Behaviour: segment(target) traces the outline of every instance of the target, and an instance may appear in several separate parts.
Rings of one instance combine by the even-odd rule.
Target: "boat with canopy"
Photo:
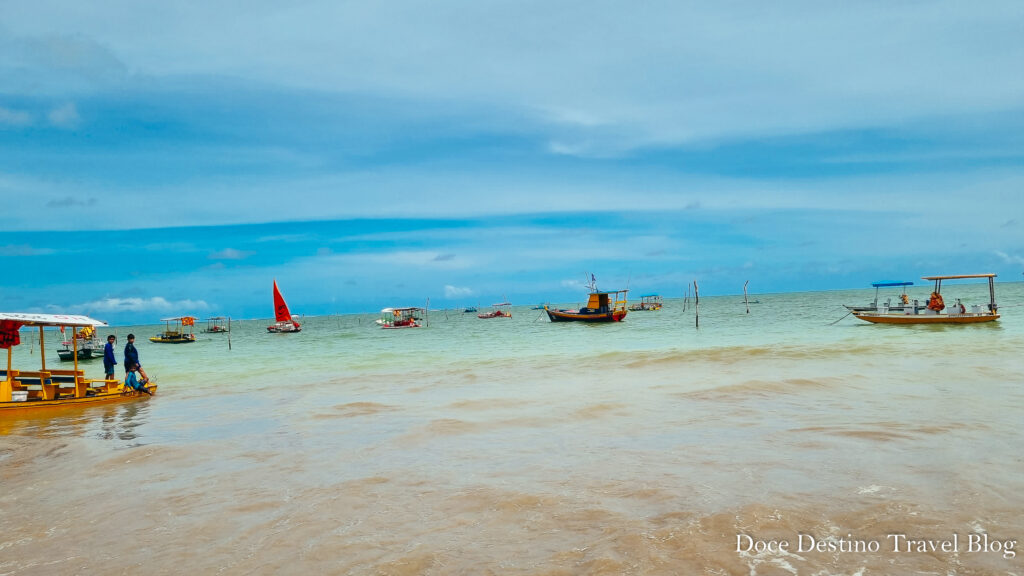
[[[663,306],[662,296],[655,294],[640,295],[641,299],[639,303],[628,306],[630,311],[654,311],[661,310]]]
[[[64,362],[70,362],[76,360],[88,360],[103,356],[104,344],[97,339],[94,328],[90,326],[83,327],[77,330],[72,330],[71,338],[67,337],[65,327],[61,326],[61,332],[62,342],[57,351],[59,359]]]
[[[399,307],[395,308],[389,307],[381,310],[381,317],[375,321],[384,329],[395,329],[414,328],[423,326],[418,322],[421,318],[421,312],[425,312],[425,308],[413,307]]]
[[[934,282],[934,289],[926,306],[907,305],[898,310],[883,306],[879,311],[852,311],[855,317],[868,322],[886,324],[969,324],[995,321],[1000,317],[995,297],[994,281],[996,273],[983,274],[930,276],[922,279]],[[974,304],[969,307],[961,302],[962,298],[957,298],[954,303],[947,305],[942,294],[942,283],[946,280],[976,279],[983,278],[988,280],[989,303],[987,305]]]
[[[207,327],[202,331],[206,333],[218,334],[230,332],[230,319],[222,316],[213,317],[207,318]]]
[[[512,318],[510,308],[512,304],[506,301],[504,302],[492,304],[492,310],[488,312],[478,314],[478,318],[482,319],[499,318]]]
[[[268,332],[273,333],[292,333],[301,331],[301,325],[293,319],[289,309],[281,294],[275,279],[273,283],[273,295],[276,324],[267,327]]]
[[[175,344],[195,342],[195,336],[193,331],[196,318],[191,316],[183,316],[179,317],[166,318],[161,320],[166,324],[165,331],[153,337],[148,338],[151,342]]]
[[[104,322],[80,315],[63,315],[16,313],[0,313],[0,349],[7,349],[7,369],[0,371],[0,412],[7,410],[17,410],[119,401],[149,396],[126,386],[121,381],[89,378],[79,369],[77,354],[73,356],[75,364],[72,370],[54,369],[47,366],[45,328],[58,328],[63,327],[75,329],[87,327],[93,330],[99,326],[107,326]],[[24,370],[14,367],[14,349],[21,344],[20,332],[23,327],[39,327],[39,370]],[[157,385],[151,381],[147,386],[150,391],[156,393]],[[71,339],[72,347],[76,346],[77,339]]]

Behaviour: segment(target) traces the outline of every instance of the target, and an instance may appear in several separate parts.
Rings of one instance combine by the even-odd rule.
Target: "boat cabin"
[[[381,310],[381,317],[376,321],[378,325],[385,329],[410,328],[421,327],[419,320],[422,318],[423,308],[415,307],[403,307],[401,308],[385,308]]]

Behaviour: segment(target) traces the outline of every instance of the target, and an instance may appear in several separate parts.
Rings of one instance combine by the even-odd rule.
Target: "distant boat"
[[[663,306],[662,297],[656,294],[650,294],[646,295],[642,295],[640,303],[631,305],[629,306],[629,310],[634,311],[654,311],[661,310]]]
[[[469,306],[464,309],[464,313],[474,313],[478,311],[478,308],[474,306]]]
[[[61,346],[57,351],[60,360],[66,362],[74,361],[77,353],[77,360],[84,360],[96,358],[103,355],[104,344],[97,339],[93,327],[89,326],[85,326],[71,336],[75,341],[68,339],[62,341]],[[62,336],[65,328],[61,326]]]
[[[511,304],[508,302],[504,302],[500,303],[492,304],[493,309],[492,311],[485,313],[478,314],[478,318],[484,319],[497,318],[511,318],[511,314],[510,310]]]
[[[172,344],[191,343],[195,341],[195,337],[193,331],[195,321],[195,317],[187,316],[161,319],[166,323],[165,331],[148,339],[155,343],[168,343]],[[188,327],[188,332],[185,331],[185,327]]]
[[[922,277],[923,279],[935,282],[933,293],[925,307],[911,305],[898,310],[884,306],[881,311],[851,311],[858,319],[873,323],[890,324],[959,324],[989,322],[996,320],[1000,317],[995,299],[994,283],[995,273],[985,274]],[[986,309],[979,305],[972,305],[969,309],[958,300],[947,307],[941,295],[942,280],[988,278],[990,301]]]
[[[273,293],[276,324],[267,327],[268,332],[273,333],[287,333],[300,332],[301,326],[299,323],[293,320],[289,309],[279,290],[275,279],[273,285]]]
[[[596,280],[592,274],[589,286],[590,292],[587,306],[579,309],[552,309],[546,306],[544,310],[552,322],[576,321],[597,323],[622,321],[627,314],[627,297],[628,289],[605,291],[599,291],[596,287]]]
[[[207,319],[207,327],[202,331],[205,333],[226,333],[230,331],[230,328],[224,322],[229,319],[223,317],[211,317]]]
[[[422,327],[419,322],[420,314],[424,309],[416,307],[389,308],[381,309],[381,317],[375,322],[384,329],[397,329]]]

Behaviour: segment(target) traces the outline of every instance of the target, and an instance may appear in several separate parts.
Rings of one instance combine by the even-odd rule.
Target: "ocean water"
[[[758,295],[747,314],[741,296],[701,298],[697,329],[693,303],[671,298],[660,312],[631,312],[624,323],[605,325],[552,324],[530,307],[513,307],[513,318],[482,320],[459,311],[431,311],[428,328],[381,331],[370,314],[304,318],[300,334],[267,334],[267,320],[234,321],[230,350],[227,336],[201,334],[194,345],[159,345],[145,340],[162,326],[116,327],[100,333],[135,334],[143,366],[160,386],[157,397],[119,404],[0,417],[0,574],[759,574],[1024,574],[1024,465],[1021,418],[1024,409],[1024,283],[998,283],[1001,321],[973,326],[879,326],[845,316],[844,304],[868,303],[874,290]],[[944,285],[946,302],[986,303],[986,284]],[[16,352],[15,367],[38,368],[30,337]],[[917,286],[910,296],[926,300],[929,287]],[[100,360],[85,365],[89,375],[103,372]]]

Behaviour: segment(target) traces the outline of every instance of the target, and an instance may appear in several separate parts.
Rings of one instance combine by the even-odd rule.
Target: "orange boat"
[[[544,306],[545,311],[552,322],[563,322],[572,321],[598,323],[617,322],[622,321],[627,314],[627,297],[628,289],[604,291],[597,290],[595,277],[592,273],[588,286],[590,290],[587,306],[579,309],[554,309]]]
[[[995,299],[994,280],[996,273],[989,274],[955,275],[923,277],[924,280],[934,281],[934,290],[927,307],[910,306],[893,309],[883,306],[879,311],[853,311],[853,315],[859,319],[869,322],[883,324],[971,324],[995,321],[1000,317]],[[957,299],[952,305],[946,305],[941,294],[942,280],[968,279],[988,278],[990,300],[987,306],[973,305],[969,308]]]
[[[492,311],[478,314],[478,318],[482,319],[499,318],[511,318],[512,316],[510,311],[511,303],[507,302],[497,303],[492,305],[493,309]]]

